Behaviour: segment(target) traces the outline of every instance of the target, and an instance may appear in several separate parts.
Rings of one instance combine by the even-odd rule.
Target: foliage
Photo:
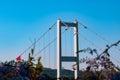
[[[14,60],[12,61],[7,62],[7,61],[3,63],[4,62],[0,62],[0,80],[51,80],[47,75],[43,73],[43,71],[44,73],[43,68],[39,61],[41,60],[39,60],[35,67],[30,65],[31,64],[27,61],[22,60],[18,62],[15,62]]]

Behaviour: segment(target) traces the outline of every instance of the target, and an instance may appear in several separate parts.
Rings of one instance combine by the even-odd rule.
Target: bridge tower
[[[74,76],[75,80],[77,80],[78,76],[79,68],[79,62],[78,64],[79,60],[78,47],[79,47],[78,44],[78,22],[76,20],[73,22],[62,22],[59,18],[57,21],[57,80],[62,80],[60,79],[62,74],[61,73],[62,62],[74,62],[74,64],[77,64],[75,68],[76,68],[74,72]],[[61,39],[62,38],[61,35],[61,29],[62,27],[66,27],[67,24],[67,27],[74,27],[74,54],[73,52],[74,56],[63,56],[60,54],[62,54]]]

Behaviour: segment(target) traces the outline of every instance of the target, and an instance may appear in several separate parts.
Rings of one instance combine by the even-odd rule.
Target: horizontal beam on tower
[[[64,62],[74,62],[78,60],[77,57],[65,56],[66,57],[61,57],[61,61]]]
[[[77,26],[77,24],[70,22],[72,23],[66,22],[61,22],[61,26],[68,26],[72,27]]]

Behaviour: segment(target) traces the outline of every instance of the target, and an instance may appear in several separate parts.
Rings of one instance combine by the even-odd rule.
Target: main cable
[[[35,42],[36,43],[32,43],[28,48],[23,51],[20,55],[21,56],[25,53],[32,48],[33,45],[37,43],[49,32],[56,24],[56,22],[51,26],[50,26],[48,30],[44,33],[42,33],[44,34],[40,36]]]
[[[94,31],[89,28],[80,22],[77,22],[82,26],[83,26],[84,29],[86,29],[93,34],[94,34],[100,39],[104,41],[105,43],[110,44],[111,44],[108,40],[98,34]],[[116,47],[115,47],[119,52],[120,50],[120,49]]]

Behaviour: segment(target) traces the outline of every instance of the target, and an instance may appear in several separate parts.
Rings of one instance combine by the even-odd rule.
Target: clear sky
[[[93,30],[100,34],[100,35],[104,37],[112,43],[117,42],[115,41],[120,40],[120,1],[118,0],[0,0],[0,60],[2,61],[14,59],[19,54],[26,48],[31,44],[30,39],[33,39],[39,36],[47,30],[48,26],[52,25],[58,18],[60,18],[64,21],[73,21],[76,19],[89,27]],[[95,41],[101,46],[103,45],[104,47],[104,44],[100,44],[99,39]],[[119,53],[114,56],[118,58],[120,58],[120,56],[118,57]],[[89,36],[87,33],[86,34]]]

